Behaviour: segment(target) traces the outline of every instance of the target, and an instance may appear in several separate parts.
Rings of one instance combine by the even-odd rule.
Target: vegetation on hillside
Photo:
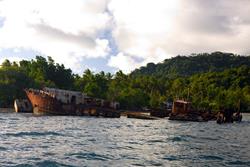
[[[153,63],[148,63],[146,67],[141,67],[138,69],[134,70],[131,74],[132,76],[145,75],[164,76],[170,78],[174,78],[178,76],[182,76],[184,77],[193,75],[193,74],[209,72],[220,72],[225,70],[229,68],[235,68],[244,65],[250,66],[250,57],[245,56],[241,56],[230,53],[215,52],[210,54],[208,53],[194,54],[187,56],[179,56],[169,59],[164,60],[162,63],[155,64]]]
[[[120,71],[114,74],[102,72],[97,73],[87,70],[81,75],[73,74],[71,70],[66,68],[62,65],[55,63],[51,57],[45,58],[38,56],[33,60],[30,61],[24,60],[18,63],[5,61],[0,68],[0,107],[7,107],[13,105],[14,98],[24,98],[25,96],[23,89],[28,87],[37,88],[41,88],[45,86],[81,91],[86,93],[90,96],[112,100],[119,101],[123,109],[140,109],[143,107],[160,107],[164,102],[176,99],[186,99],[192,101],[196,108],[202,110],[211,110],[215,111],[221,108],[226,108],[237,109],[240,102],[242,111],[250,111],[250,57],[238,56],[217,52],[210,54],[199,54],[195,56],[187,57],[178,57],[166,60],[162,63],[158,64],[149,63],[147,67],[143,67],[127,75]]]

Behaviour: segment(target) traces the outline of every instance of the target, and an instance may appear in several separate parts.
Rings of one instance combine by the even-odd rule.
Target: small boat
[[[233,110],[226,109],[228,110],[223,110],[218,113],[216,122],[219,124],[226,123],[241,122],[242,120],[242,114],[239,113],[241,112],[238,112],[234,113]]]
[[[146,114],[140,113],[128,113],[127,116],[127,118],[144,119],[145,120],[157,120],[160,118],[152,116]]]
[[[242,114],[238,113],[235,113],[233,116],[233,121],[236,122],[241,122],[242,120]]]

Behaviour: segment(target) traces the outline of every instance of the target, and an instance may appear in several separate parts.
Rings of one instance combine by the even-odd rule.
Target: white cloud
[[[128,73],[134,69],[140,66],[139,65],[134,59],[133,60],[130,56],[126,55],[122,54],[124,53],[120,53],[115,56],[111,56],[111,57],[108,63],[109,66],[115,67],[122,70],[124,73]]]
[[[180,1],[178,0],[146,0],[148,1],[140,0],[127,1],[121,0],[112,0],[109,5],[109,9],[113,16],[115,26],[113,30],[113,36],[117,44],[119,51],[124,53],[122,57],[120,52],[116,57],[112,57],[112,59],[116,59],[118,64],[110,63],[109,65],[129,72],[135,68],[144,65],[149,62],[158,62],[163,60],[166,58],[171,57],[171,54],[166,50],[162,44],[166,43],[170,35],[170,32],[173,27],[175,21],[174,19],[177,14]],[[127,68],[121,65],[124,63],[129,65],[132,61],[131,67]],[[122,59],[124,61],[118,61],[118,59]],[[141,61],[136,61],[136,59],[141,59]],[[126,59],[123,57],[126,55]],[[129,62],[124,62],[127,60]]]
[[[110,50],[108,40],[99,38],[98,33],[109,27],[110,16],[105,12],[107,1],[91,0],[73,0],[75,1],[67,0],[18,0],[5,0],[0,2],[0,17],[4,17],[5,21],[3,26],[0,30],[0,48],[12,48],[17,51],[17,48],[21,48],[34,50],[48,56],[52,56],[57,62],[62,63],[76,71],[80,70],[81,66],[80,61],[86,57],[106,57]]]
[[[111,56],[108,62],[108,65],[117,69],[121,70],[125,73],[128,73],[135,69],[145,65],[150,62],[160,62],[167,58],[173,57],[173,55],[166,55],[166,53],[160,48],[156,48],[156,49],[152,56],[145,57],[138,61],[138,57],[137,57],[130,55],[126,55],[122,52],[121,52],[114,56]]]
[[[0,17],[5,22],[0,28],[0,49],[12,48],[17,51],[19,50],[14,48],[21,48],[38,52],[44,55],[52,56],[58,63],[64,63],[66,67],[70,67],[76,72],[82,71],[87,65],[83,63],[85,58],[107,58],[110,53],[118,52],[118,54],[110,57],[107,65],[113,67],[129,72],[139,66],[145,65],[149,62],[159,62],[167,58],[180,54],[187,54],[203,52],[223,51],[241,54],[249,54],[250,50],[248,45],[250,37],[250,21],[249,17],[250,5],[250,1],[246,0],[210,0],[208,1],[200,0],[96,0],[3,0],[0,3]],[[103,39],[98,36],[107,30],[112,33],[111,43],[115,44],[118,48],[112,51],[113,46],[110,47],[110,39]]]
[[[209,1],[197,0],[185,1],[187,0],[130,0],[110,0],[109,9],[113,16],[114,22],[113,36],[120,52],[129,58],[120,57],[120,54],[111,59],[116,59],[117,64],[113,63],[109,65],[117,68],[122,69],[121,63],[128,64],[136,62],[137,66],[144,65],[149,62],[158,62],[170,57],[180,54],[189,54],[193,53],[218,51],[232,52],[242,54],[249,54],[250,50],[248,46],[250,35],[250,21],[249,17],[250,5],[250,1],[244,0],[234,1],[236,0],[213,0]],[[142,61],[136,61],[138,57]],[[124,61],[118,61],[119,58]]]

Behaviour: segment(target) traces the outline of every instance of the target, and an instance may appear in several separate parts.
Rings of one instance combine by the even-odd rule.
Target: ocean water
[[[193,122],[186,122],[170,121],[166,119],[158,120],[147,120],[129,119],[125,118],[115,119],[84,117],[45,117],[36,117],[31,114],[0,113],[0,166],[123,166],[225,166],[250,166],[250,115],[243,115],[243,122],[230,124],[218,125],[214,121],[201,123]]]

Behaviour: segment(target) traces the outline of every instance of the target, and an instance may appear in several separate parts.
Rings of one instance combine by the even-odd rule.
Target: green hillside
[[[162,63],[155,64],[153,63],[148,63],[146,67],[145,66],[135,70],[130,74],[133,76],[145,75],[164,76],[170,78],[174,78],[177,76],[190,76],[194,74],[200,73],[211,72],[220,72],[225,70],[226,69],[239,67],[243,65],[250,66],[250,57],[248,56],[241,56],[230,53],[215,52],[210,54],[206,53],[198,54],[194,54],[187,56],[179,56],[169,59],[164,60]]]
[[[228,108],[236,111],[241,105],[241,111],[250,112],[250,57],[238,56],[231,54],[217,52],[210,54],[203,54],[193,55],[189,57],[179,56],[165,61],[156,65],[151,63],[127,75],[120,71],[114,74],[102,72],[97,73],[87,70],[82,75],[73,74],[71,70],[66,68],[62,65],[55,63],[51,57],[45,58],[38,56],[34,59],[29,61],[25,60],[18,63],[5,60],[0,67],[0,107],[12,107],[14,99],[19,98],[25,98],[23,88],[41,88],[45,86],[73,90],[77,90],[83,92],[92,97],[101,98],[120,102],[122,109],[140,109],[144,107],[149,107],[156,108],[161,107],[167,101],[172,101],[176,99],[186,99],[192,102],[194,107],[200,110],[208,110],[217,111],[222,108]]]

